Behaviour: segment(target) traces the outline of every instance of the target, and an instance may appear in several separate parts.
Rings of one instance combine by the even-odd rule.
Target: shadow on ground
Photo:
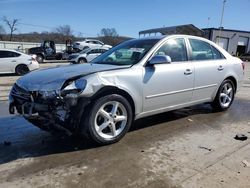
[[[79,136],[70,137],[64,136],[53,135],[49,133],[40,130],[29,123],[20,116],[12,116],[10,117],[0,118],[0,164],[6,163],[16,159],[30,157],[34,157],[58,153],[62,153],[74,151],[79,150],[84,150],[92,148],[99,147],[95,144]],[[198,114],[209,113],[213,113],[209,105],[202,105],[189,108],[181,109],[181,110],[164,113],[158,115],[152,116],[138,120],[133,124],[130,131],[136,131],[140,129],[147,128],[162,123],[166,123],[192,115]]]

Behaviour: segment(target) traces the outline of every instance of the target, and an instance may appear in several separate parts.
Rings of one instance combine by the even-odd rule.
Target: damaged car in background
[[[62,131],[67,134],[80,134],[100,144],[109,144],[119,141],[126,133],[134,120],[144,117],[197,104],[209,102],[214,109],[221,111],[228,109],[233,102],[235,93],[239,89],[243,79],[244,65],[240,59],[233,57],[217,45],[206,39],[192,36],[180,35],[170,35],[160,37],[133,39],[120,44],[99,56],[88,64],[82,64],[71,66],[65,66],[32,72],[22,77],[14,84],[9,97],[10,103],[9,110],[11,114],[18,113],[23,115],[28,121],[44,130],[51,131]]]

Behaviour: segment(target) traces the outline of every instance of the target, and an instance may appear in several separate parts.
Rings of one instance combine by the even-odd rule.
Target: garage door
[[[226,50],[228,50],[228,43],[229,39],[227,38],[221,38],[223,37],[219,38],[218,36],[217,41],[216,43],[221,47]]]
[[[248,44],[248,38],[246,37],[239,37],[238,45],[241,46],[247,46]]]

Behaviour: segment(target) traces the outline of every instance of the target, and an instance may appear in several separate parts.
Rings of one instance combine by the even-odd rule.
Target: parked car
[[[39,65],[35,58],[37,58],[35,56],[31,56],[18,51],[5,49],[0,49],[0,73],[15,73],[18,75],[23,75],[31,71],[39,68]]]
[[[94,59],[91,63],[53,68],[30,73],[17,80],[10,93],[10,113],[17,112],[24,115],[26,119],[35,125],[45,130],[61,130],[68,134],[80,133],[100,144],[109,144],[119,141],[129,129],[133,120],[172,110],[202,103],[211,103],[212,107],[219,111],[227,110],[233,103],[235,94],[239,89],[243,80],[244,65],[240,59],[233,57],[222,48],[210,41],[200,37],[181,35],[170,35],[158,37],[135,39],[123,42],[110,50]]]
[[[107,51],[108,51],[108,48],[94,48],[92,49],[88,48],[83,50],[79,53],[75,53],[70,55],[69,54],[68,61],[74,64],[81,63],[86,63],[91,61],[98,56]]]
[[[250,61],[250,52],[248,53],[246,53],[240,56],[240,60],[241,59],[244,61]]]
[[[73,47],[74,49],[78,49],[82,50],[86,48],[96,48],[101,47],[108,48],[112,48],[112,46],[105,44],[102,42],[98,40],[92,39],[87,39],[83,41],[78,41],[74,43],[73,42]]]

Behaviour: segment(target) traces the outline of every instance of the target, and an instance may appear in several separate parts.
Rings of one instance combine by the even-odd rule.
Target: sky
[[[166,26],[171,26],[187,24],[193,24],[199,28],[212,27],[219,27],[222,10],[223,0],[0,0],[0,18],[4,16],[11,19],[18,18],[19,22],[17,33],[52,31],[57,27],[61,25],[70,25],[76,36],[81,34],[84,37],[96,37],[102,28],[115,28],[120,36],[139,37],[138,32],[142,30]],[[250,31],[250,0],[227,0],[225,6],[224,16],[222,25],[224,28]],[[0,25],[5,27],[6,32],[9,32],[8,29],[0,19]]]

